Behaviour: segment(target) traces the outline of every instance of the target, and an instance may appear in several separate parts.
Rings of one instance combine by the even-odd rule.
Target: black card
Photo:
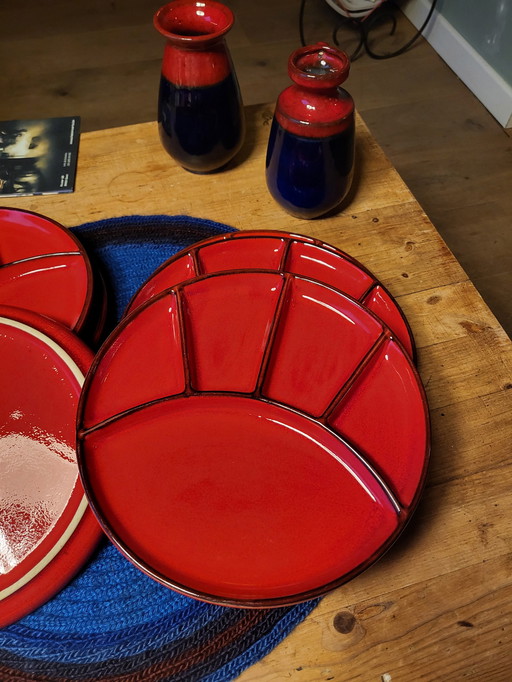
[[[0,122],[0,196],[20,196],[74,192],[80,130],[80,117],[59,117],[39,120],[16,120]]]

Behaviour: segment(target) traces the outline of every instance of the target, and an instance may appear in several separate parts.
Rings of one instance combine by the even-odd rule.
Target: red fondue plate
[[[376,314],[395,334],[411,357],[415,359],[415,348],[413,336],[404,314],[387,290],[363,265],[347,254],[332,246],[312,238],[286,232],[261,230],[229,233],[202,241],[191,248],[180,252],[162,264],[143,285],[129,303],[128,312],[158,293],[181,282],[198,276],[227,270],[266,269],[297,274],[329,285],[359,301],[363,306]]]
[[[92,353],[66,327],[26,310],[0,305],[0,628],[25,615],[47,600],[67,583],[89,555],[101,535],[101,530],[89,507],[80,481],[76,458],[76,410],[85,374],[92,360]]]
[[[186,595],[221,604],[260,607],[290,604],[318,596],[350,579],[375,561],[399,535],[416,504],[423,484],[429,449],[428,411],[421,382],[409,357],[378,317],[335,289],[293,274],[265,271],[219,273],[185,282],[150,299],[122,321],[100,350],[84,385],[78,416],[78,460],[84,486],[93,510],[114,544],[139,568],[162,583]]]
[[[0,303],[27,309],[49,317],[61,323],[76,333],[80,333],[86,325],[92,305],[93,289],[93,274],[87,254],[73,234],[56,222],[36,213],[4,207],[0,209]]]

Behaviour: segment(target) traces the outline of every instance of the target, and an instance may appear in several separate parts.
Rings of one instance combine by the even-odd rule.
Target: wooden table
[[[210,177],[190,174],[181,169],[162,151],[154,122],[82,135],[76,189],[74,194],[12,199],[2,203],[41,212],[69,226],[92,220],[130,214],[184,214],[221,221],[241,229],[279,229],[308,234],[338,246],[365,264],[392,292],[408,317],[417,342],[419,370],[427,390],[432,422],[432,458],[424,497],[408,529],[384,558],[360,576],[328,596],[294,632],[266,658],[240,676],[242,681],[322,680],[378,682],[472,680],[512,680],[512,456],[512,344],[430,222],[362,122],[358,121],[357,189],[350,205],[336,216],[313,221],[298,220],[285,213],[267,193],[264,176],[264,159],[272,112],[270,105],[248,108],[248,133],[239,165]]]

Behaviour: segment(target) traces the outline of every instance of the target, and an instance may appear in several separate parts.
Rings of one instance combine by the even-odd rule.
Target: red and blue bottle
[[[266,177],[268,189],[274,198],[283,208],[296,217],[307,219],[319,217],[336,209],[348,195],[353,177],[355,136],[354,103],[349,93],[339,86],[348,78],[350,63],[348,56],[343,52],[323,43],[297,49],[289,58],[288,73],[294,83],[282,92],[277,101],[268,144],[266,163]]]
[[[225,39],[234,22],[233,14],[229,8],[214,0],[174,0],[158,10],[154,18],[154,25],[166,39],[163,57],[158,106],[158,122],[161,141],[167,152],[188,171],[203,173],[219,170],[229,162],[241,148],[244,135],[243,109],[239,86]]]

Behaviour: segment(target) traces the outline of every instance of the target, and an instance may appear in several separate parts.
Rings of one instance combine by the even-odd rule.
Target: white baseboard
[[[503,127],[512,127],[512,88],[457,31],[442,15],[435,10],[424,33],[425,38],[441,57],[498,121]],[[432,3],[428,0],[404,0],[400,5],[403,12],[415,27],[418,28],[423,24]]]

